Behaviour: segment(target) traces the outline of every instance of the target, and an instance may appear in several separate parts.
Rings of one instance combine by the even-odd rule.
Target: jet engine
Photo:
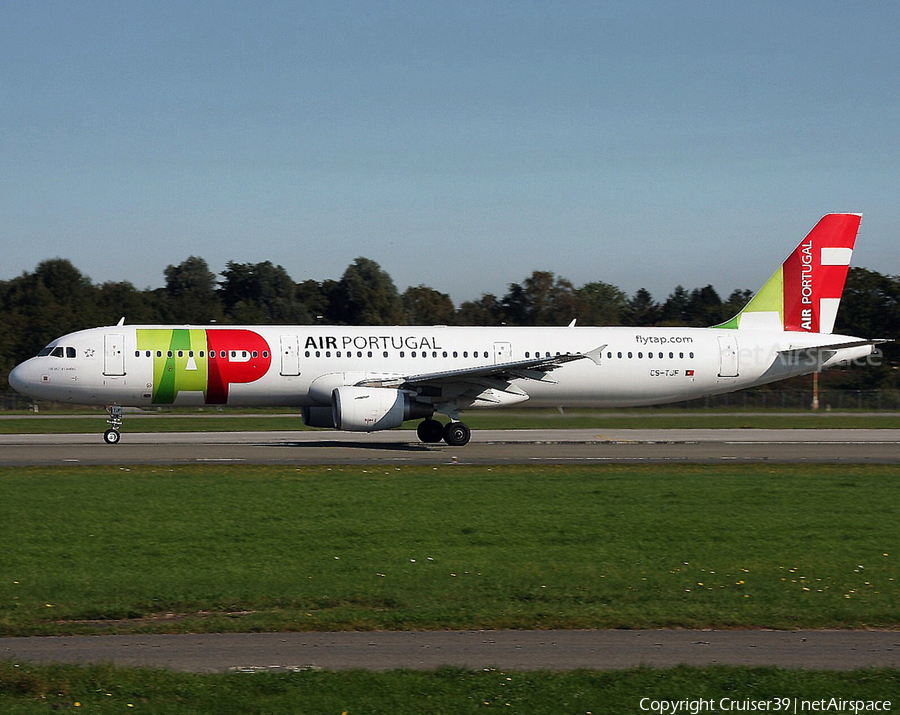
[[[347,386],[342,386],[334,389],[332,393],[332,406],[333,424],[335,428],[341,430],[367,432],[394,428],[400,426],[404,420],[431,417],[434,410],[432,405],[411,399],[409,395],[396,389]]]
[[[304,424],[311,427],[326,428],[334,429],[333,409],[329,406],[311,406],[301,408],[301,412]]]

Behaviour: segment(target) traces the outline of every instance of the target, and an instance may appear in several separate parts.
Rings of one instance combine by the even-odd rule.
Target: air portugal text
[[[339,337],[333,336],[308,336],[305,341],[304,350],[348,350],[352,349],[361,350],[444,350],[435,337],[410,335],[406,336],[377,336],[373,335],[365,336],[344,335]]]

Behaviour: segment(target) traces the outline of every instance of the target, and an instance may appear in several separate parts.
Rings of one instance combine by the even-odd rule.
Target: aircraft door
[[[499,364],[513,361],[512,360],[512,355],[511,344],[507,342],[494,342],[494,363]]]
[[[718,337],[720,364],[719,377],[737,377],[739,374],[738,349],[736,337],[730,336],[725,337]]]
[[[125,376],[125,364],[124,335],[118,334],[108,334],[104,336],[104,375],[111,376]]]
[[[280,374],[283,376],[296,376],[300,375],[300,362],[299,339],[298,335],[283,335],[280,337],[281,359],[281,367]]]

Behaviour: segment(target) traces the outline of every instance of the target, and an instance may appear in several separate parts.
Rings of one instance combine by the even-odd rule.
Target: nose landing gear
[[[105,421],[112,427],[103,434],[104,441],[108,444],[113,445],[118,443],[121,437],[119,431],[122,425],[122,407],[119,405],[110,405],[107,409],[110,418]]]

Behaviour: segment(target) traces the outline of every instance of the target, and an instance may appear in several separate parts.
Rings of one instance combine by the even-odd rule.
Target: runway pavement
[[[664,668],[684,664],[696,666],[718,665],[769,666],[823,670],[849,670],[873,667],[900,667],[900,632],[872,631],[718,631],[668,630],[558,631],[463,631],[417,632],[279,633],[18,638],[0,639],[0,658],[37,663],[89,663],[110,662],[120,666],[150,666],[190,672],[255,671],[285,671],[307,669],[348,670],[433,669],[446,664],[473,669],[493,667],[508,670],[624,669],[643,665]]]
[[[483,430],[473,432],[472,441],[464,447],[420,444],[413,431],[401,430],[365,434],[329,431],[180,433],[130,433],[124,430],[119,445],[105,445],[100,433],[65,435],[0,435],[0,466],[72,464],[139,464],[226,463],[269,464],[443,464],[450,463],[473,464],[602,463],[726,462],[900,463],[900,429],[812,429],[780,430],[746,429],[707,430],[703,429],[549,429],[545,430]]]

